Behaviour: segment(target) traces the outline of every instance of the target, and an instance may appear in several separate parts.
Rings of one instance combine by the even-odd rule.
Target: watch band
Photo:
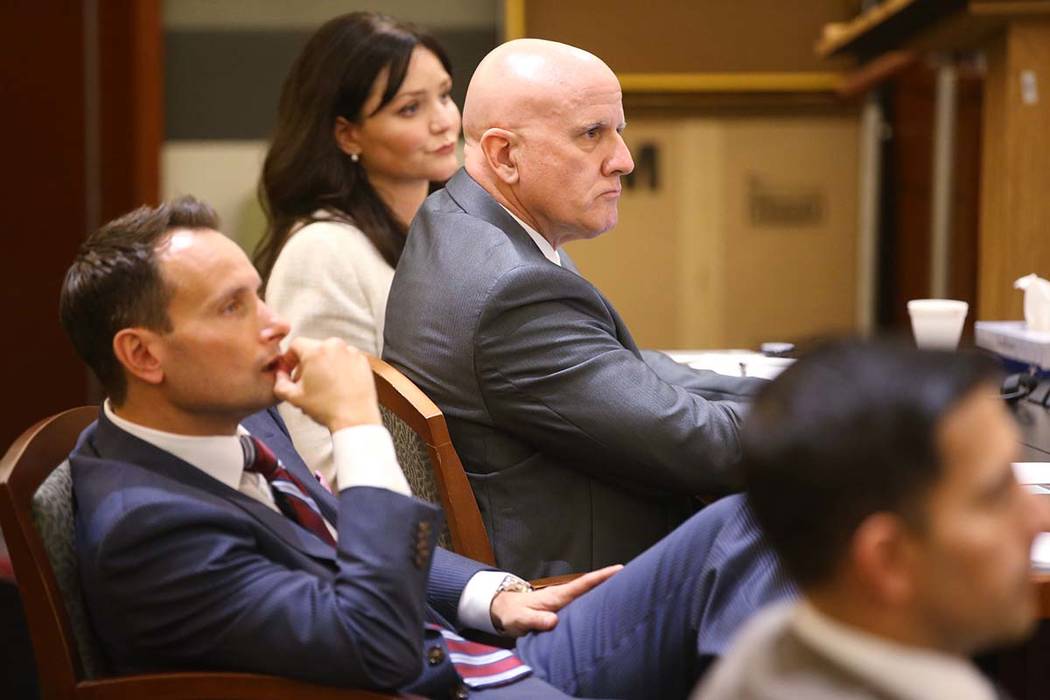
[[[530,592],[534,590],[532,585],[526,581],[512,574],[507,574],[499,585],[496,590],[496,594],[503,592]]]
[[[534,590],[532,585],[526,581],[512,574],[507,574],[501,582],[493,595],[492,601],[502,592],[530,592]],[[493,626],[497,633],[501,633],[506,631],[497,618],[491,615],[491,602],[490,605],[490,616]]]

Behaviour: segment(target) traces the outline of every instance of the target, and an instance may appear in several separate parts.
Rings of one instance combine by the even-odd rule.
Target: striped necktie
[[[261,474],[271,486],[276,504],[282,513],[328,544],[335,546],[336,542],[327,528],[317,505],[297,478],[282,466],[272,451],[262,442],[253,436],[242,435],[240,439],[245,458],[245,470]]]
[[[437,625],[429,623],[425,627],[440,633],[448,650],[450,660],[465,684],[470,687],[476,689],[506,685],[533,673],[531,667],[527,665],[511,650],[491,646],[467,640],[455,633]]]

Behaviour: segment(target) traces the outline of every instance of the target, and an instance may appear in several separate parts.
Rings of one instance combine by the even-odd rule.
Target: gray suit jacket
[[[388,298],[383,357],[400,369],[440,406],[447,419],[453,441],[468,473],[500,566],[527,577],[561,574],[628,560],[656,542],[697,507],[696,495],[717,496],[736,489],[741,406],[732,399],[753,394],[764,382],[694,371],[658,353],[641,353],[617,312],[596,288],[579,275],[563,252],[564,268],[549,262],[522,228],[463,170],[424,203],[413,223]]]

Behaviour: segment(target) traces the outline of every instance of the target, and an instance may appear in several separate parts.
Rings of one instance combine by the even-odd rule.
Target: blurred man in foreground
[[[975,354],[923,351],[891,345],[844,342],[822,348],[785,371],[757,400],[743,435],[745,481],[756,515],[783,563],[804,594],[801,601],[764,610],[747,625],[697,693],[703,700],[781,700],[839,698],[995,698],[996,691],[967,658],[993,645],[1022,639],[1035,624],[1036,598],[1030,570],[1030,549],[1035,533],[1050,526],[1044,506],[1015,479],[1011,465],[1019,453],[1018,432],[998,392],[999,379],[992,360]]]

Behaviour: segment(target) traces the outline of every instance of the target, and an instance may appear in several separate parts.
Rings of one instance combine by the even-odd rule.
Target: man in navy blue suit
[[[108,224],[86,241],[66,276],[61,299],[61,320],[76,349],[102,382],[108,398],[70,457],[76,503],[76,544],[87,609],[108,661],[115,673],[181,669],[214,669],[270,673],[322,683],[460,697],[674,697],[686,694],[711,657],[719,655],[733,631],[759,605],[785,595],[788,589],[740,496],[711,505],[622,569],[615,565],[536,592],[518,578],[434,547],[442,519],[438,507],[412,498],[381,420],[366,357],[337,340],[294,339],[281,351],[289,327],[258,298],[260,279],[243,253],[219,232],[213,210],[190,197],[154,208],[143,207]],[[272,405],[286,399],[333,432],[339,492],[329,495],[299,459]],[[513,649],[486,647],[458,636],[469,629],[517,638]]]

